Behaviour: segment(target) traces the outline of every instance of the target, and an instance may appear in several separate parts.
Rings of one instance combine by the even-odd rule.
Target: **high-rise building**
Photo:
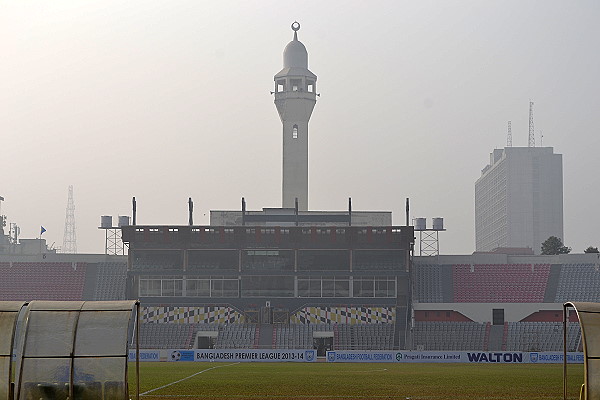
[[[273,77],[275,81],[274,101],[283,125],[283,166],[282,189],[282,208],[294,208],[297,198],[299,211],[308,211],[308,123],[316,102],[316,83],[317,77],[308,68],[308,53],[303,43],[298,40],[297,32],[300,28],[299,22],[294,22],[291,27],[294,32],[293,40],[285,47],[283,55],[283,69]]]
[[[563,239],[563,197],[562,154],[555,154],[552,147],[507,147],[503,149],[495,149],[490,155],[490,163],[482,171],[481,177],[475,182],[475,223],[476,251],[489,251],[499,248],[531,248],[536,255],[541,253],[541,245],[548,237],[553,236]]]

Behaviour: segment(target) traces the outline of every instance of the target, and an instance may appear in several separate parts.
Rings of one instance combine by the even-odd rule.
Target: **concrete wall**
[[[550,310],[562,312],[562,305],[553,303],[413,303],[413,307],[415,311],[438,310],[450,310],[458,312],[462,314],[473,321],[482,323],[492,321],[492,309],[504,309],[505,321],[510,322],[517,322],[536,312],[543,310]]]
[[[414,257],[414,263],[425,264],[452,265],[457,264],[595,264],[600,263],[600,254],[594,253],[587,254],[583,253],[575,254],[547,255],[513,255],[489,253],[475,253],[470,255],[444,255],[423,257],[419,256]]]
[[[46,262],[50,263],[55,262],[76,262],[97,263],[104,262],[127,263],[127,256],[112,256],[101,254],[77,254],[55,253],[46,253],[44,254],[33,254],[29,255],[15,254],[4,254],[0,255],[0,262]]]
[[[352,211],[352,226],[371,226],[375,227],[388,226],[392,226],[392,211]],[[242,226],[242,215],[241,211],[210,210],[210,226]],[[266,208],[261,211],[247,211],[247,215],[293,215],[294,209],[284,208],[280,209]],[[326,215],[340,215],[347,214],[347,211],[300,211],[299,215],[311,215],[315,216]],[[344,225],[339,223],[312,222],[310,223],[301,223],[300,226],[337,226]],[[264,225],[276,226],[294,225],[290,223],[264,223],[256,224],[252,223],[247,225]]]

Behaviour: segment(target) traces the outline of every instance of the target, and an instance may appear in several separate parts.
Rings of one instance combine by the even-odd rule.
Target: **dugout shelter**
[[[128,371],[129,338],[135,338],[135,347],[139,350],[139,302],[135,300],[125,301],[64,301],[0,302],[0,399],[95,399],[129,399]],[[136,377],[139,377],[139,359],[136,352]],[[136,394],[139,399],[139,379],[135,379],[137,384]]]
[[[577,314],[581,328],[584,356],[584,383],[581,389],[580,400],[600,400],[600,303],[582,302],[567,302],[563,304],[564,338],[564,342],[567,343],[567,328],[568,312],[570,308],[573,308]],[[567,350],[565,344],[563,354],[563,369],[564,399],[567,400]]]

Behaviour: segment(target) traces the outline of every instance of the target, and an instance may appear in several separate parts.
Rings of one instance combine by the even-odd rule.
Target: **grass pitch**
[[[211,363],[186,362],[140,363],[140,385],[141,399],[186,399],[285,399],[300,400],[417,399],[441,400],[446,399],[499,399],[562,399],[562,364],[541,365],[523,364],[458,364],[310,363]],[[578,399],[580,387],[583,381],[583,365],[570,365],[568,369],[569,379],[569,399]],[[130,386],[132,399],[135,391],[135,365],[130,363]]]

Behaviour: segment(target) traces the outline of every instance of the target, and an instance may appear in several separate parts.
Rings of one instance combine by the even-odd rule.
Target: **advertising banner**
[[[175,349],[167,351],[167,361],[171,361],[175,362],[180,361],[215,362],[316,362],[316,350],[311,349],[309,350],[304,349],[300,350],[292,349],[288,350],[280,349],[210,349],[180,350]]]
[[[527,363],[547,364],[552,363],[563,363],[563,352],[526,352],[524,357]],[[567,363],[583,364],[584,360],[584,356],[583,352],[568,352],[567,355]]]
[[[338,351],[327,351],[327,362],[341,362],[392,363],[541,363],[563,363],[563,352],[512,352],[502,351],[498,352],[460,351],[362,351],[338,350]],[[567,363],[583,363],[583,353],[575,352],[567,353]]]
[[[156,362],[161,361],[160,358],[160,351],[158,350],[140,350],[140,363],[141,361],[148,362]],[[128,361],[133,361],[133,363],[136,359],[136,351],[134,350],[130,350],[128,354]]]

